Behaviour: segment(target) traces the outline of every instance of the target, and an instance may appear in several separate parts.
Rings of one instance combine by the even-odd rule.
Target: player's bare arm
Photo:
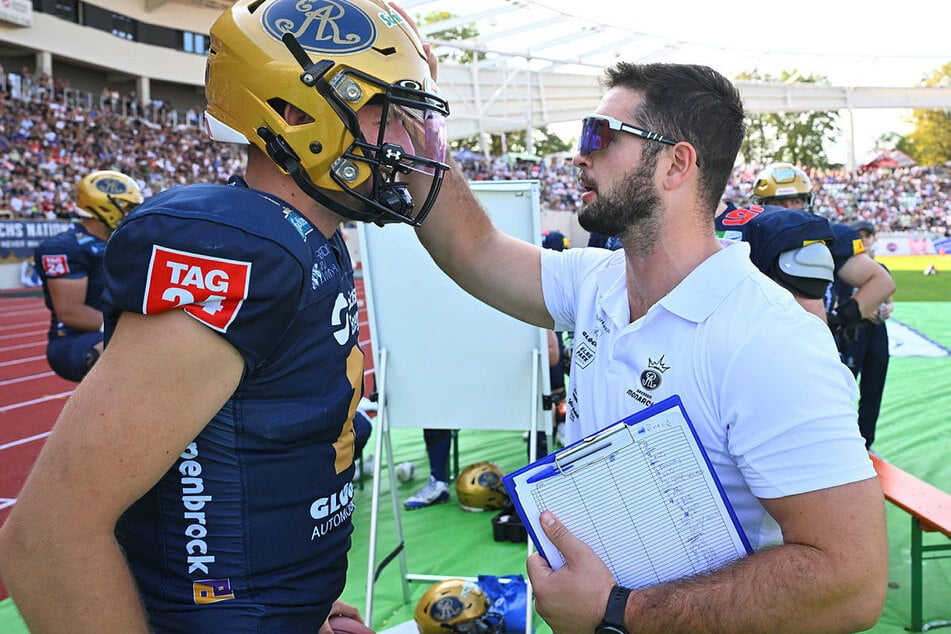
[[[4,576],[23,616],[34,632],[113,632],[125,634],[148,631],[135,586],[113,533],[118,516],[164,474],[188,444],[228,399],[238,383],[244,364],[236,350],[217,334],[179,310],[152,316],[124,313],[105,353],[65,406],[0,536],[0,553]],[[151,372],[141,372],[142,363],[148,363]],[[41,534],[31,527],[46,527]]]
[[[86,298],[88,282],[87,278],[58,278],[48,279],[46,282],[50,297],[56,317],[59,321],[77,330],[91,332],[99,330],[102,324],[102,315],[100,311],[86,304]]]

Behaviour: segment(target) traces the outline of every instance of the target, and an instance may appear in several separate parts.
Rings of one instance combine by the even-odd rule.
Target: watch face
[[[627,634],[622,628],[616,625],[606,623],[602,622],[595,630],[595,634]]]

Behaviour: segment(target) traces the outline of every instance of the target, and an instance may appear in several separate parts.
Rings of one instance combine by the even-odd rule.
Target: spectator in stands
[[[297,634],[331,630],[326,621],[345,584],[353,505],[354,412],[361,397],[363,377],[353,268],[339,227],[344,220],[419,225],[427,216],[444,171],[446,102],[437,94],[417,40],[383,4],[370,0],[349,0],[346,48],[339,54],[309,51],[317,25],[306,7],[294,0],[237,0],[211,27],[206,87],[208,131],[216,141],[248,144],[247,180],[172,188],[150,198],[111,236],[105,257],[107,350],[67,403],[0,533],[0,566],[3,582],[32,631],[109,632],[273,632]],[[398,177],[417,169],[431,184],[415,201]],[[424,121],[433,143],[415,148],[404,126]]]
[[[527,561],[538,612],[556,632],[596,632],[602,614],[624,614],[609,624],[613,631],[692,632],[716,627],[725,631],[859,631],[875,625],[887,590],[887,550],[882,492],[855,423],[855,381],[841,362],[824,324],[803,312],[790,295],[754,268],[744,242],[720,243],[714,235],[713,215],[726,185],[745,132],[742,102],[736,87],[712,69],[696,65],[619,63],[607,71],[606,92],[595,114],[583,119],[579,153],[574,157],[584,191],[579,220],[587,230],[620,237],[623,250],[572,249],[559,253],[519,241],[495,228],[459,172],[447,174],[436,209],[417,234],[438,265],[469,292],[498,309],[541,327],[575,331],[568,409],[568,443],[667,397],[679,394],[755,552],[714,572],[634,590],[617,587],[614,577],[595,552],[580,542],[551,513],[541,516],[546,532],[568,561],[555,571],[536,553]]]
[[[136,182],[126,175],[115,171],[96,171],[80,180],[77,186],[77,213],[80,217],[79,223],[64,232],[43,241],[35,250],[35,267],[42,283],[46,306],[52,312],[46,354],[50,366],[60,377],[77,382],[83,379],[99,358],[103,350],[103,258],[107,241],[125,215],[142,203],[143,197]]]

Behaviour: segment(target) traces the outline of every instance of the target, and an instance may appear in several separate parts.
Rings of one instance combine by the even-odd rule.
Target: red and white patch
[[[47,277],[58,277],[69,274],[68,257],[64,254],[56,255],[42,255],[42,266]]]
[[[207,256],[176,250],[154,245],[148,272],[143,308],[143,314],[154,314],[181,307],[189,314],[217,331],[225,332],[236,317],[248,293],[250,279],[251,263]]]

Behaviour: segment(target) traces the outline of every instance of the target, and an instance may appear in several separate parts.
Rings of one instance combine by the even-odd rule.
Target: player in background
[[[834,237],[830,247],[834,262],[835,279],[858,290],[848,301],[841,304],[830,303],[827,298],[825,308],[827,321],[836,339],[840,351],[848,342],[849,329],[864,319],[874,322],[880,321],[878,317],[879,306],[894,293],[895,285],[887,271],[865,255],[865,247],[858,232],[843,223],[831,222]],[[811,212],[815,194],[811,180],[804,170],[789,163],[773,163],[765,167],[757,176],[754,182],[752,196],[754,203],[761,205],[776,205],[791,210],[803,210]]]
[[[50,366],[58,376],[79,383],[97,360],[103,351],[103,317],[102,313],[103,259],[107,241],[122,219],[143,201],[141,190],[134,179],[116,170],[94,171],[82,178],[77,185],[76,214],[80,221],[66,231],[43,241],[34,251],[35,268],[42,282],[45,304],[52,313],[46,355]]]
[[[758,269],[789,291],[803,308],[825,321],[826,317],[824,302],[827,289],[834,278],[834,263],[829,247],[833,239],[832,229],[826,219],[802,210],[789,210],[776,206],[763,207],[758,205],[740,208],[728,201],[720,204],[714,221],[718,237],[747,241],[750,245],[750,259]]]

